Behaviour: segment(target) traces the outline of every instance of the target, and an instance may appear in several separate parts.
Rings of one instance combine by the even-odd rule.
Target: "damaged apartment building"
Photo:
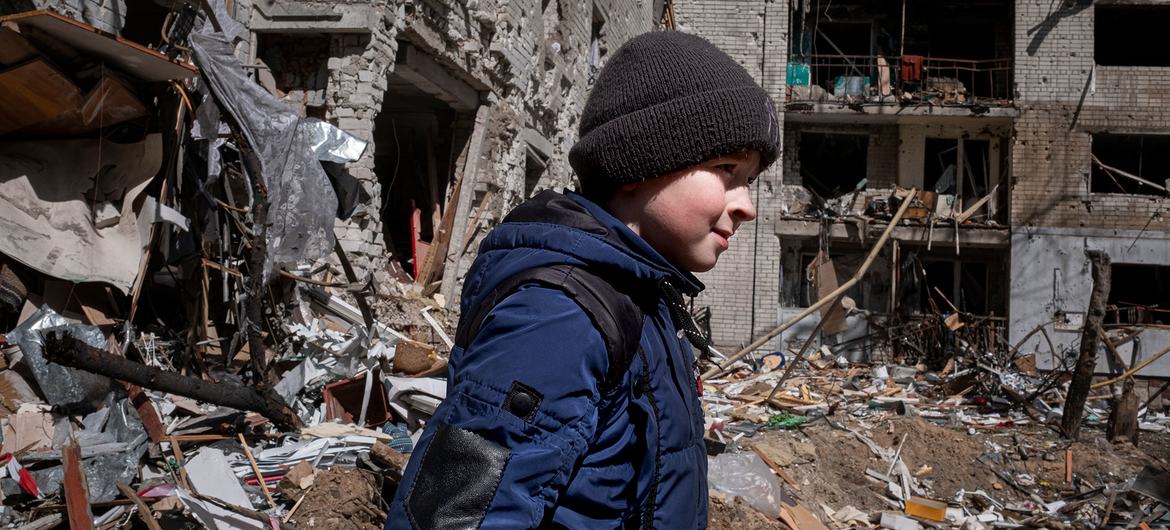
[[[816,2],[790,2],[787,47],[783,51],[786,86],[781,99],[785,110],[783,183],[773,227],[780,246],[780,321],[814,302],[853,275],[911,188],[919,190],[887,245],[862,280],[848,292],[843,309],[826,312],[822,331],[837,352],[856,359],[882,355],[909,356],[944,362],[952,353],[951,337],[936,316],[957,312],[975,317],[957,335],[991,350],[988,338],[1006,332],[1009,271],[1012,131],[1016,112],[1013,95],[1014,5],[1009,1],[947,2]],[[789,335],[807,334],[807,330],[795,329]]]
[[[1155,39],[1170,20],[1170,4],[1164,2],[1071,0],[1063,2],[992,0],[949,2],[905,0],[899,2],[792,0],[781,2],[674,2],[679,29],[701,34],[728,50],[760,80],[782,111],[783,157],[753,191],[761,217],[704,280],[710,288],[696,304],[708,307],[715,342],[736,349],[786,321],[852,277],[910,189],[919,190],[885,248],[820,330],[818,317],[795,324],[763,350],[795,351],[810,333],[817,333],[833,353],[855,359],[911,356],[941,366],[961,342],[987,352],[1012,346],[1035,352],[1041,368],[1067,368],[1077,344],[1093,283],[1086,250],[1103,250],[1112,257],[1112,289],[1107,304],[1106,328],[1119,336],[1116,355],[1098,355],[1100,373],[1156,355],[1170,340],[1166,334],[1170,248],[1166,207],[1170,133],[1164,85],[1170,68]],[[1170,364],[1163,359],[1142,371],[1150,376],[1170,375]],[[945,316],[963,314],[964,325]]]
[[[348,219],[337,221],[336,236],[359,270],[388,272],[401,281],[416,281],[452,300],[459,293],[455,274],[441,274],[446,266],[460,271],[470,264],[478,238],[509,209],[538,190],[570,184],[566,154],[575,138],[576,123],[592,79],[607,54],[631,36],[656,27],[653,2],[602,0],[587,2],[536,0],[515,2],[387,1],[305,2],[228,0],[225,4],[231,18],[242,24],[236,51],[261,85],[304,116],[324,120],[370,143],[360,160],[345,167],[358,183],[340,194],[352,204]],[[48,8],[146,46],[161,46],[158,28],[181,2],[19,0],[3,6],[6,13]]]
[[[1115,262],[1109,325],[1161,324],[1167,302],[1167,227],[1168,125],[1162,88],[1170,70],[1154,40],[1161,23],[1170,21],[1170,3],[1120,0],[828,1],[822,0],[362,1],[328,2],[226,1],[230,17],[241,25],[235,51],[260,85],[306,117],[318,118],[370,143],[358,161],[344,164],[354,183],[338,193],[349,206],[334,228],[338,241],[360,273],[417,284],[423,293],[455,300],[481,237],[513,207],[538,190],[573,186],[567,155],[590,84],[608,54],[637,33],[665,28],[704,35],[738,60],[775,99],[782,129],[783,159],[762,175],[752,192],[760,217],[740,232],[716,269],[700,276],[709,289],[696,299],[716,344],[735,350],[788,319],[852,277],[911,189],[918,191],[886,247],[818,332],[833,352],[850,358],[914,354],[942,363],[956,340],[992,348],[1025,340],[1047,368],[1076,342],[1092,282],[1084,249],[1105,249]],[[45,7],[148,46],[161,47],[157,29],[172,13],[173,1],[18,0],[3,4],[6,14]],[[788,330],[764,349],[785,351],[808,336],[821,319],[810,319]],[[1140,340],[1120,344],[1121,355],[1142,355],[1140,342],[1163,344],[1170,333],[1149,328]],[[942,320],[951,313],[964,314],[965,326]],[[1170,364],[1158,363],[1151,373],[1167,375]],[[1048,340],[1032,331],[1046,325]]]

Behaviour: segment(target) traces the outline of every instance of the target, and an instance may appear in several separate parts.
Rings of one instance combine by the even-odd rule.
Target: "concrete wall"
[[[699,276],[708,288],[697,300],[695,304],[710,306],[712,310],[711,328],[715,344],[727,347],[745,345],[777,324],[779,317],[780,265],[780,242],[770,228],[780,211],[779,188],[781,181],[781,162],[777,163],[758,179],[752,191],[758,214],[756,221],[742,226],[714,269]],[[773,98],[779,112],[783,107],[786,59],[788,7],[782,3],[735,0],[706,0],[674,3],[678,31],[698,34],[711,41],[743,65]]]
[[[1012,232],[1011,251],[1012,274],[1010,308],[1010,343],[1017,343],[1037,326],[1053,320],[1058,312],[1070,313],[1072,322],[1066,326],[1045,327],[1058,352],[1071,348],[1075,350],[1081,339],[1076,320],[1084,317],[1093,283],[1085,249],[1102,250],[1109,254],[1114,264],[1142,264],[1163,265],[1170,264],[1170,234],[1117,230],[1017,227]],[[1170,330],[1148,330],[1140,336],[1143,340],[1142,353],[1147,357],[1170,345]],[[1054,362],[1043,335],[1037,334],[1026,342],[1020,350],[1038,352],[1037,361],[1040,368],[1051,368]],[[1170,357],[1164,357],[1142,371],[1143,375],[1170,377]],[[1098,372],[1110,373],[1111,357],[1103,346],[1098,353]],[[1132,343],[1118,348],[1127,364],[1132,350]]]

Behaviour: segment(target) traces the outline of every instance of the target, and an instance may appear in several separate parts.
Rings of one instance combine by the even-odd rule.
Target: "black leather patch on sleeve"
[[[532,423],[535,418],[537,412],[543,396],[534,389],[518,381],[513,381],[504,402],[504,409],[508,411],[527,422]]]
[[[412,527],[416,529],[474,529],[479,527],[496,492],[510,455],[510,450],[467,430],[444,424],[440,425],[427,448],[406,500],[406,508]]]

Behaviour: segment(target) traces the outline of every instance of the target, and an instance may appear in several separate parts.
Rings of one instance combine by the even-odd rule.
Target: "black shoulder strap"
[[[523,285],[535,284],[563,291],[581,307],[601,334],[605,342],[609,360],[609,369],[602,386],[604,391],[619,383],[637,353],[641,336],[644,313],[629,293],[621,292],[607,280],[585,269],[570,265],[556,265],[525,270],[504,281],[489,293],[473,312],[460,320],[454,344],[466,349],[477,335],[484,320],[494,307]]]

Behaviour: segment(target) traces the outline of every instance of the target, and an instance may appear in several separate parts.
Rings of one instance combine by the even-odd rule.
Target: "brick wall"
[[[629,38],[652,29],[651,3],[634,0],[596,0],[592,2],[549,0],[547,8],[538,0],[519,0],[501,3],[491,16],[472,14],[478,20],[492,20],[479,33],[488,55],[482,62],[483,80],[491,88],[484,97],[492,109],[483,148],[473,204],[479,205],[488,192],[492,193],[483,210],[474,213],[471,241],[466,245],[470,249],[453,272],[460,281],[473,260],[480,240],[509,211],[527,198],[525,175],[529,147],[522,133],[525,128],[535,131],[552,146],[547,168],[533,190],[575,188],[576,183],[567,159],[568,152],[577,139],[577,125],[588,94],[588,55],[595,7],[603,18],[602,47],[612,52]],[[451,64],[462,64],[457,58],[451,57]],[[480,9],[489,9],[485,2]]]
[[[695,303],[712,308],[712,330],[714,342],[725,347],[745,345],[777,323],[780,285],[780,244],[771,227],[780,210],[779,189],[783,164],[778,162],[758,179],[752,191],[758,213],[755,222],[743,225],[713,271],[699,275],[708,288]],[[787,7],[780,3],[734,0],[707,0],[675,3],[677,30],[698,34],[710,40],[742,64],[772,96],[778,110],[782,109],[787,39]]]
[[[1058,9],[1045,0],[1029,0],[1016,2],[1016,59],[1017,103],[1020,109],[1012,153],[1013,178],[1011,220],[1013,225],[1130,230],[1170,230],[1170,217],[1156,214],[1168,212],[1170,200],[1146,195],[1089,193],[1091,134],[1097,132],[1170,133],[1170,68],[1097,66],[1094,59],[1094,6],[1088,3]]]

